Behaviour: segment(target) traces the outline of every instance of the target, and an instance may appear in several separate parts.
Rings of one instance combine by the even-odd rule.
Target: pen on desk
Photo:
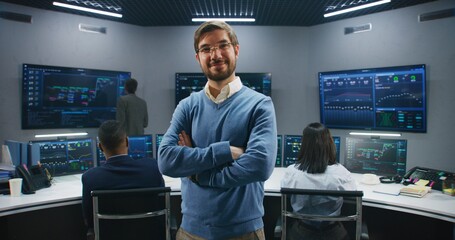
[[[432,188],[432,186],[433,186],[435,182],[434,181],[430,181],[429,187]]]

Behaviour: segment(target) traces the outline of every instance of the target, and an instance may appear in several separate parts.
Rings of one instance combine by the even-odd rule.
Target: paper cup
[[[15,197],[20,196],[21,194],[22,187],[22,183],[23,179],[21,178],[14,178],[9,180],[10,194],[10,196]]]

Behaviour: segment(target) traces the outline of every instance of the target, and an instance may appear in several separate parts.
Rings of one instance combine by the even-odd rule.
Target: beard
[[[214,70],[212,70],[210,65],[206,68],[202,68],[203,71],[207,78],[214,81],[219,82],[223,81],[230,77],[233,73],[235,71],[236,65],[236,61],[230,62],[229,60],[225,60],[224,61],[227,66],[226,70],[222,71]],[[223,61],[223,60],[217,60],[210,63],[217,63]]]

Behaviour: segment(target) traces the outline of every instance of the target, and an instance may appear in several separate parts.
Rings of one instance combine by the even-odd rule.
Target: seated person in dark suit
[[[90,169],[82,175],[82,203],[84,219],[89,230],[88,237],[90,239],[93,232],[93,208],[92,204],[91,191],[96,190],[104,190],[123,189],[157,187],[164,187],[164,180],[158,168],[156,159],[145,158],[135,160],[128,155],[128,141],[126,132],[120,122],[113,120],[108,120],[101,125],[98,131],[99,147],[105,156],[107,161],[104,165]],[[125,202],[125,207],[129,204]]]

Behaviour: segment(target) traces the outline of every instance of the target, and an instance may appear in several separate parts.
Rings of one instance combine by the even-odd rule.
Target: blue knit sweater
[[[241,90],[220,104],[216,104],[209,99],[203,91],[195,93],[180,102],[173,115],[170,126],[160,144],[158,162],[160,171],[165,175],[173,177],[182,177],[182,208],[183,218],[181,227],[191,233],[207,239],[224,239],[241,235],[263,227],[262,217],[264,213],[263,205],[264,189],[263,184],[270,176],[273,170],[277,151],[277,138],[276,121],[274,107],[270,98],[243,86]],[[178,135],[183,129],[191,136],[193,148],[178,146]],[[234,162],[230,152],[230,146],[245,147],[245,152]],[[186,177],[198,173],[199,185],[191,181]]]

